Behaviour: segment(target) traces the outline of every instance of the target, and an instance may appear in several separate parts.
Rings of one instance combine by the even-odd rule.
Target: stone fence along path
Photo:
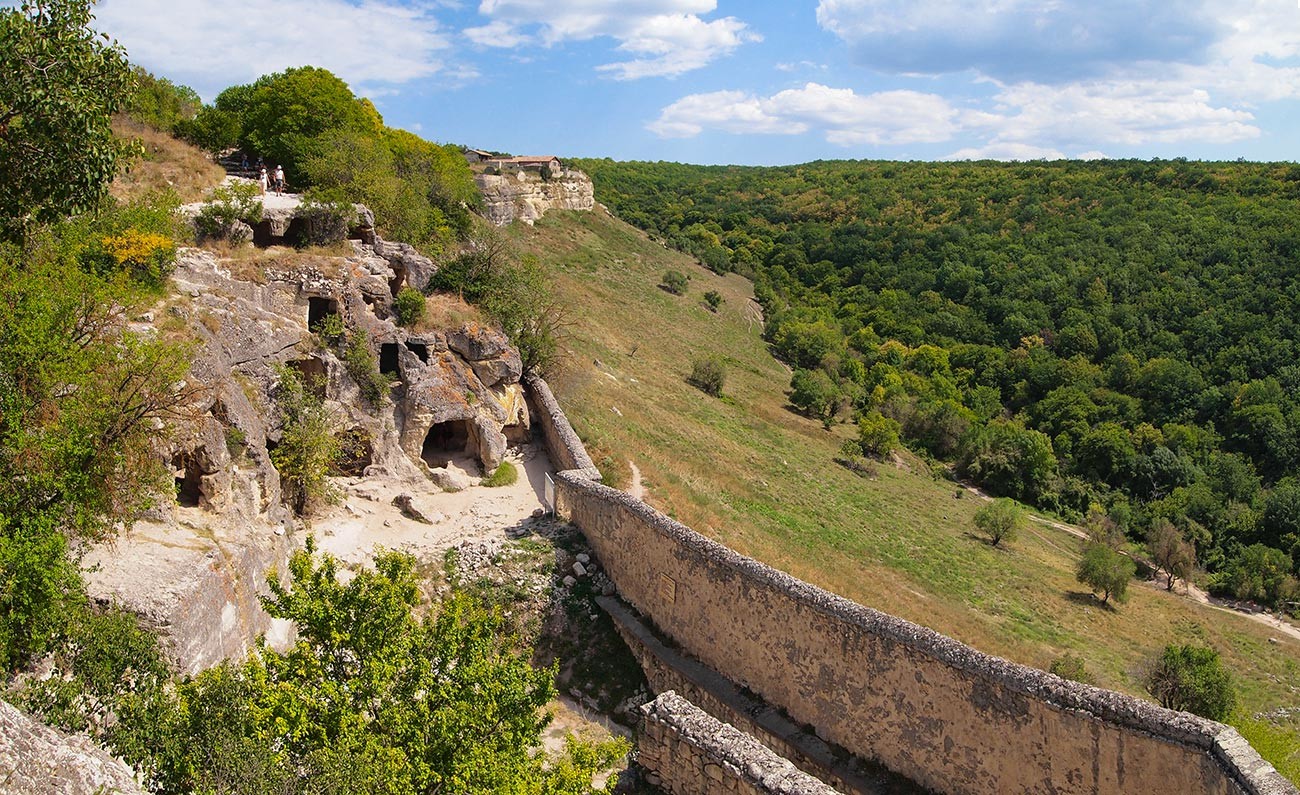
[[[559,472],[556,477],[556,512],[582,530],[621,597],[684,653],[789,714],[791,721],[811,726],[820,737],[934,791],[944,793],[1190,793],[1260,795],[1299,794],[1230,727],[1115,692],[1087,686],[985,654],[924,627],[846,600],[743,556],[674,521],[631,496],[601,484],[587,454],[545,382],[528,381],[535,416]]]

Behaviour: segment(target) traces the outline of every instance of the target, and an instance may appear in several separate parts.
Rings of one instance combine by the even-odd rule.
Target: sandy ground
[[[443,493],[430,483],[424,491],[405,490],[386,481],[362,478],[337,479],[336,483],[343,491],[343,501],[328,513],[313,521],[311,530],[319,548],[350,564],[369,561],[376,547],[406,551],[423,560],[440,559],[444,552],[464,541],[490,537],[505,538],[540,509],[545,510],[545,478],[554,471],[543,449],[534,444],[513,452],[506,458],[517,465],[521,476],[514,485],[499,487],[473,486],[461,492]],[[413,506],[432,522],[426,525],[405,516],[391,501],[403,492],[411,494]],[[465,471],[474,471],[469,460],[457,462]]]

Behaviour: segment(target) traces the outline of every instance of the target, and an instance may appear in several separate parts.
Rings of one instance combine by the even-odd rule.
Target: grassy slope
[[[183,202],[196,201],[203,198],[207,190],[221,182],[226,173],[200,150],[163,132],[123,116],[114,118],[113,129],[118,138],[139,140],[144,148],[144,156],[130,163],[127,168],[110,186],[110,192],[117,200],[132,200],[165,189],[174,190]]]
[[[1300,705],[1300,643],[1285,639],[1271,644],[1268,628],[1135,584],[1130,601],[1116,610],[1102,608],[1073,580],[1078,543],[1062,531],[1034,525],[1006,550],[993,549],[970,534],[977,501],[914,465],[915,473],[882,464],[876,479],[865,480],[830,462],[850,426],[826,429],[785,409],[789,372],[765,349],[752,308],[750,284],[739,276],[719,277],[600,212],[550,214],[533,229],[516,224],[511,233],[552,268],[561,294],[573,308],[569,363],[551,381],[605,476],[626,484],[631,460],[643,474],[649,503],[753,557],[857,601],[911,619],[991,653],[1043,668],[1066,651],[1082,657],[1099,684],[1142,696],[1142,666],[1168,642],[1198,642],[1218,648],[1239,680],[1239,700],[1245,713]],[[684,383],[693,356],[722,355],[729,369],[723,400],[710,398]],[[687,296],[675,297],[656,286],[668,267],[689,272],[693,280]],[[719,289],[726,301],[717,315],[706,309],[701,296],[707,289]]]

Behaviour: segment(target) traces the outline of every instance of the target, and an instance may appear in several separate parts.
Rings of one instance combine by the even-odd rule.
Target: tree
[[[1241,550],[1228,564],[1216,579],[1218,584],[1238,599],[1258,601],[1273,605],[1294,598],[1298,590],[1295,578],[1291,576],[1292,561],[1286,552],[1261,544],[1253,544]]]
[[[1089,586],[1094,593],[1101,593],[1103,605],[1113,596],[1118,603],[1126,600],[1128,583],[1136,573],[1136,564],[1127,556],[1103,544],[1092,542],[1086,544],[1082,556],[1076,569],[1076,577],[1079,582]]]
[[[885,417],[878,412],[872,411],[863,414],[858,420],[859,443],[864,455],[882,459],[891,454],[899,445],[899,433],[901,429],[899,423],[891,418]]]
[[[708,356],[693,361],[691,374],[686,378],[688,383],[706,393],[716,397],[721,395],[725,380],[725,367],[721,359],[715,356]]]
[[[531,649],[510,634],[504,616],[456,592],[415,617],[421,591],[412,556],[387,551],[342,583],[335,558],[317,555],[310,537],[305,550],[292,555],[289,586],[270,578],[271,595],[262,601],[270,616],[294,622],[298,635],[295,645],[283,654],[261,647],[243,664],[227,663],[180,684],[158,714],[165,730],[140,735],[128,758],[162,791],[334,793],[507,792],[564,795],[592,792],[592,776],[628,751],[626,740],[590,744],[570,738],[562,759],[550,760],[539,748],[541,733],[551,719],[542,707],[554,696],[554,671],[530,665]]]
[[[100,200],[128,150],[113,137],[109,119],[130,97],[134,80],[124,51],[91,29],[90,0],[27,0],[18,7],[0,10],[0,127],[0,235],[16,237],[33,222],[45,222],[92,207]]]
[[[990,538],[994,547],[999,546],[1002,541],[1014,541],[1023,522],[1023,513],[1015,501],[1005,498],[998,498],[982,506],[974,515],[974,523],[979,530]]]
[[[717,312],[723,301],[722,295],[717,290],[709,290],[704,293],[704,300],[712,312]]]
[[[807,415],[828,422],[835,416],[839,407],[841,395],[839,388],[823,370],[796,369],[792,377],[790,401],[795,408]]]
[[[331,432],[329,415],[321,400],[303,383],[295,371],[282,366],[277,373],[280,381],[277,402],[282,418],[282,434],[280,442],[271,453],[271,459],[280,475],[284,498],[298,515],[305,515],[335,498],[335,490],[327,476],[339,452],[339,441]]]
[[[680,271],[670,270],[665,272],[662,279],[661,286],[669,292],[675,295],[683,295],[687,290],[689,281],[689,277]]]
[[[1231,715],[1235,701],[1234,687],[1229,673],[1223,668],[1217,651],[1207,648],[1184,645],[1168,645],[1154,665],[1148,678],[1147,688],[1163,707],[1193,713],[1213,720],[1224,721]]]
[[[1157,572],[1163,571],[1167,579],[1166,586],[1167,590],[1172,591],[1175,579],[1187,579],[1196,564],[1195,548],[1170,521],[1162,517],[1155,520],[1147,534],[1147,549],[1157,567]]]
[[[126,322],[142,305],[128,282],[103,279],[78,267],[78,241],[89,235],[83,227],[66,230],[47,230],[31,237],[22,249],[0,247],[0,380],[0,668],[12,670],[45,650],[72,607],[82,600],[79,570],[69,551],[71,541],[111,537],[118,523],[132,521],[170,482],[151,445],[172,422],[186,417],[201,387],[183,382],[188,369],[188,348],[130,332]]]
[[[1017,424],[1002,420],[994,420],[983,427],[973,430],[962,443],[962,469],[967,475],[996,493],[1032,502],[1048,490],[1050,483],[1056,472],[1057,463],[1050,440],[1041,432],[1029,430]]]

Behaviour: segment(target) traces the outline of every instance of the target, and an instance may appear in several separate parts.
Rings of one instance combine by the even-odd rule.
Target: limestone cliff
[[[47,795],[52,792],[67,795],[143,795],[144,791],[136,782],[132,770],[122,762],[114,758],[84,735],[69,735],[46,726],[28,717],[9,704],[0,700],[0,790],[9,795]]]
[[[205,249],[184,249],[172,278],[174,294],[135,323],[140,331],[194,344],[191,377],[203,384],[202,396],[172,435],[158,441],[158,452],[173,469],[176,490],[112,545],[95,548],[84,559],[91,596],[103,602],[118,602],[146,618],[163,636],[173,661],[184,671],[195,672],[227,658],[242,656],[262,632],[274,643],[287,640],[287,627],[274,625],[258,603],[269,571],[285,572],[289,553],[302,538],[300,523],[284,505],[280,477],[270,458],[284,431],[277,407],[281,366],[296,370],[323,398],[335,433],[349,451],[337,474],[375,479],[398,491],[456,490],[469,486],[480,469],[489,473],[504,459],[508,441],[526,433],[529,419],[520,381],[521,358],[499,332],[472,322],[451,329],[399,327],[393,317],[393,298],[403,286],[425,287],[436,266],[409,246],[375,239],[350,241],[336,254],[247,247],[224,259]],[[349,371],[341,343],[327,343],[311,331],[332,315],[352,340],[364,334],[387,386],[379,400],[369,400]]]
[[[575,170],[565,170],[560,174],[545,180],[539,173],[528,171],[496,175],[484,173],[475,178],[484,199],[486,216],[494,225],[503,226],[517,220],[531,224],[551,209],[589,211],[595,207],[592,181],[585,173]]]

